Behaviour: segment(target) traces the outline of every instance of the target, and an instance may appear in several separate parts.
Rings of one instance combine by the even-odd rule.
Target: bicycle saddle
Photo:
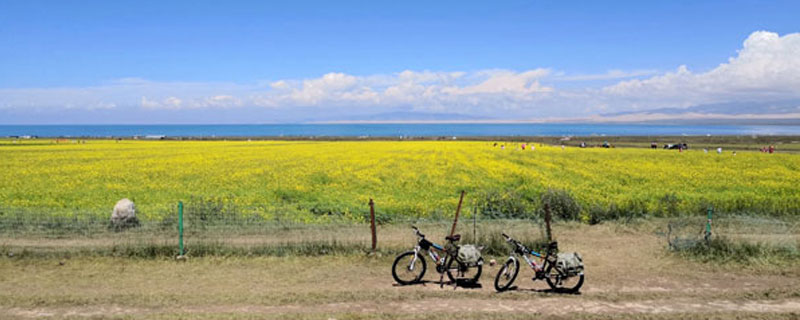
[[[460,234],[455,234],[451,236],[446,236],[445,238],[446,240],[455,242],[459,241],[461,237]]]

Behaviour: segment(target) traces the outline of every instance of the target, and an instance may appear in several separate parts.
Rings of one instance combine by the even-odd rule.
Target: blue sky
[[[512,1],[492,2],[438,1],[288,2],[242,1],[7,1],[0,2],[0,118],[0,123],[78,121],[61,116],[47,120],[47,115],[66,113],[96,122],[125,122],[126,117],[145,115],[154,122],[176,122],[181,112],[192,113],[195,122],[212,122],[223,114],[244,114],[239,121],[253,120],[247,114],[259,114],[258,122],[299,121],[312,109],[344,116],[398,111],[470,114],[495,118],[500,114],[512,114],[516,117],[551,117],[725,102],[726,93],[741,92],[742,87],[722,87],[708,95],[698,92],[690,99],[676,95],[680,87],[691,87],[710,78],[726,78],[719,66],[739,57],[748,39],[753,39],[751,59],[743,59],[733,74],[747,73],[741,83],[751,91],[779,91],[777,95],[736,95],[732,100],[793,99],[800,89],[791,74],[796,66],[799,1],[634,1],[600,2]],[[662,81],[684,81],[650,99],[630,88],[652,86],[663,89]],[[760,74],[753,70],[768,55],[773,67]],[[768,74],[782,74],[785,78],[767,79],[754,85]],[[776,35],[762,37],[758,30]]]

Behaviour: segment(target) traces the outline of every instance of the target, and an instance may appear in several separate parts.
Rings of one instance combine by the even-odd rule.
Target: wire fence
[[[309,255],[366,252],[371,251],[372,235],[369,222],[332,218],[312,223],[278,218],[274,215],[265,215],[262,207],[233,207],[218,203],[188,201],[183,208],[183,253],[180,241],[180,210],[177,202],[158,219],[141,218],[137,224],[124,228],[117,228],[110,222],[109,213],[86,210],[57,211],[0,208],[0,250],[3,254],[45,256],[84,255],[146,257],[174,257],[184,253],[190,256],[217,255],[275,255],[298,254]],[[797,251],[800,240],[800,219],[726,214],[715,214],[711,224],[712,237]],[[464,242],[485,244],[489,253],[503,253],[507,249],[499,234],[512,229],[517,238],[536,243],[546,237],[542,221],[535,218],[509,220],[482,213],[477,207],[464,206],[457,232],[464,234]],[[406,249],[413,244],[408,225],[415,224],[424,229],[442,233],[450,228],[452,220],[438,217],[427,219],[410,217],[404,220],[392,218],[390,223],[384,222],[379,211],[376,215],[378,252],[390,253]],[[668,245],[678,249],[694,247],[706,242],[708,218],[699,214],[666,219]],[[613,223],[630,223],[631,219],[620,219]],[[368,215],[369,206],[359,209]]]
[[[800,224],[797,219],[781,219],[773,217],[738,215],[717,215],[712,220],[710,212],[706,219],[699,217],[686,217],[679,219],[672,219],[668,222],[666,236],[668,245],[671,251],[688,257],[710,262],[724,262],[778,264],[788,263],[793,264],[800,259]]]

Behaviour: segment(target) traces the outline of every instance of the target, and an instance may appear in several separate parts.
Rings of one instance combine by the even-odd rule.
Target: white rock
[[[134,203],[130,199],[125,198],[118,201],[115,206],[112,212],[111,219],[111,223],[113,227],[118,228],[122,228],[134,226],[138,226],[138,220],[136,216],[136,212]]]

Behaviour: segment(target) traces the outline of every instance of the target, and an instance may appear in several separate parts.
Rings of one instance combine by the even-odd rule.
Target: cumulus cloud
[[[443,88],[442,92],[447,94],[462,95],[485,94],[513,94],[523,96],[543,92],[551,92],[552,88],[541,86],[538,80],[549,74],[549,70],[543,69],[537,69],[518,73],[510,71],[504,70],[488,73],[488,77],[483,81],[477,84],[463,87],[447,87]]]
[[[628,80],[603,88],[602,93],[609,99],[618,99],[621,104],[635,105],[641,108],[671,104],[678,106],[684,106],[707,103],[743,100],[780,99],[800,98],[800,33],[781,36],[773,32],[759,31],[751,34],[745,41],[737,56],[707,72],[694,73],[685,66],[678,67],[675,71],[645,79]]]
[[[800,98],[800,33],[781,35],[758,30],[749,36],[735,56],[710,70],[697,72],[682,66],[663,74],[652,70],[612,70],[598,74],[567,74],[547,68],[538,68],[529,70],[423,71],[406,70],[390,74],[354,75],[336,71],[307,79],[283,79],[249,84],[190,82],[156,82],[138,78],[126,78],[91,87],[57,88],[0,89],[0,109],[12,110],[93,109],[158,110],[241,110],[257,108],[290,112],[308,107],[335,110],[345,115],[352,108],[375,111],[398,110],[466,113],[482,115],[512,114],[516,117],[583,116],[599,113],[726,102]],[[605,82],[605,87],[574,85],[582,81]],[[575,82],[566,88],[558,88],[565,82]]]

